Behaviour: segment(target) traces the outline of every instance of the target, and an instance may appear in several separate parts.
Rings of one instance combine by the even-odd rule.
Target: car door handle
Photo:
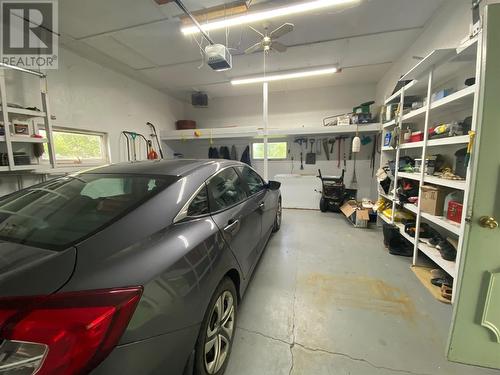
[[[265,207],[265,203],[263,202],[261,202],[258,207],[259,209],[263,210]]]
[[[233,220],[229,220],[228,224],[224,229],[224,231],[233,234],[239,227],[239,220],[237,220],[231,219]]]

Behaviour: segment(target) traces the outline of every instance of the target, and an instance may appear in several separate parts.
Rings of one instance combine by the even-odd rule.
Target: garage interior
[[[18,67],[3,60],[0,71],[1,117],[0,122],[0,197],[52,179],[109,164],[147,162],[157,159],[232,159],[248,164],[267,181],[279,181],[283,210],[281,230],[271,236],[240,305],[234,341],[225,375],[298,374],[500,374],[500,254],[498,250],[500,205],[493,196],[487,203],[481,185],[488,185],[498,198],[499,156],[487,139],[499,134],[485,119],[497,110],[493,104],[500,60],[498,1],[442,0],[344,0],[330,1],[282,0],[59,0],[53,28],[42,33],[59,35],[54,55],[58,68]],[[486,169],[492,179],[479,179]]]

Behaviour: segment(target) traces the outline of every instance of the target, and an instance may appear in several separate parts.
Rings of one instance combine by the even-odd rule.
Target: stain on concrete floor
[[[342,276],[317,273],[311,273],[304,278],[299,279],[299,283],[304,286],[304,290],[314,302],[318,309],[327,309],[334,305],[341,308],[346,307],[385,313],[393,315],[397,315],[409,321],[414,321],[416,316],[416,309],[409,295],[400,289],[387,283],[383,280],[366,277],[354,276]]]

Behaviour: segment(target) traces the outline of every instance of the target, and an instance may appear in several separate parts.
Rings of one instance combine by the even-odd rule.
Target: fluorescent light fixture
[[[316,0],[282,7],[274,9],[251,13],[248,13],[243,15],[207,23],[202,25],[202,30],[207,31],[222,29],[228,27],[236,26],[244,24],[249,24],[260,21],[307,12],[329,7],[343,5],[353,3],[357,3],[361,0]],[[188,35],[198,33],[201,31],[194,25],[181,28],[182,33]]]
[[[334,67],[328,67],[330,68],[325,68],[314,70],[301,71],[279,74],[270,75],[254,77],[247,78],[235,79],[231,80],[231,84],[234,85],[252,84],[257,83],[270,82],[283,80],[294,79],[324,75],[339,73],[341,69]]]

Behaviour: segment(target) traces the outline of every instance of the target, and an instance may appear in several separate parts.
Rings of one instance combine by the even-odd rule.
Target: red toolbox
[[[412,132],[410,136],[409,142],[418,142],[423,141],[424,137],[424,133],[421,131],[415,131],[417,132]]]
[[[450,220],[459,223],[461,223],[463,206],[462,204],[456,201],[451,201],[448,203],[447,218]]]

